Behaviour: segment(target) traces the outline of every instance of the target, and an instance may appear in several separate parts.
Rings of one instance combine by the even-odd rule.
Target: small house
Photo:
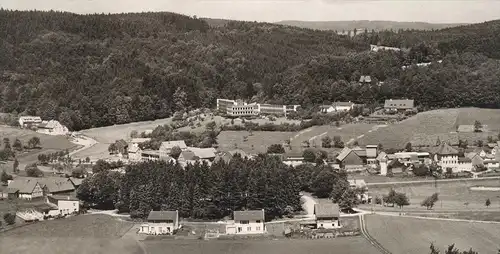
[[[414,109],[414,100],[402,99],[398,100],[394,99],[389,99],[391,100],[385,100],[384,109],[387,112],[403,112],[410,111]]]
[[[131,143],[128,147],[128,159],[132,162],[136,162],[141,161],[142,157],[142,153],[143,151],[139,146],[138,144]]]
[[[337,102],[333,103],[334,110],[337,112],[343,112],[350,111],[354,108],[355,104],[349,101],[350,102]]]
[[[335,109],[333,105],[321,105],[320,108],[320,112],[323,113],[330,113],[335,112]]]
[[[46,202],[48,203],[56,206],[58,211],[59,211],[58,215],[63,215],[61,216],[68,215],[74,213],[78,213],[80,204],[78,199],[73,197],[67,196],[62,196],[55,195],[51,196],[48,196]]]
[[[330,203],[322,203],[320,204],[315,204],[314,207],[314,213],[316,220],[316,224],[317,228],[332,229],[336,228],[340,228],[341,226],[339,219],[340,217],[340,211],[339,206],[338,204]]]
[[[163,235],[167,234],[169,235],[173,234],[173,232],[179,228],[179,221],[178,210],[174,211],[151,211],[148,216],[147,223],[141,224],[139,231],[139,233],[154,235]]]
[[[42,123],[42,121],[41,117],[37,116],[21,116],[18,121],[21,128],[27,128],[36,127]]]
[[[182,150],[180,151],[185,151],[187,148],[187,146],[183,140],[178,140],[176,141],[168,141],[162,142],[159,149],[161,157],[166,157],[170,155],[173,147],[178,147]]]
[[[7,189],[8,197],[12,199],[13,198],[18,198],[23,199],[30,200],[43,197],[44,193],[43,187],[36,178],[17,177],[9,183]]]
[[[233,212],[234,221],[226,226],[226,234],[262,234],[266,232],[264,223],[265,219],[265,214],[264,209],[260,210],[236,211]]]

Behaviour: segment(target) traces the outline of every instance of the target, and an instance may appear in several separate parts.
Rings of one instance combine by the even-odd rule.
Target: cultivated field
[[[257,253],[262,254],[288,254],[292,253],[309,254],[371,254],[380,253],[368,241],[361,237],[343,237],[345,238],[310,240],[290,240],[286,239],[276,240],[212,240],[208,241],[188,240],[183,241],[179,240],[163,241],[144,241],[148,253],[153,254],[161,253],[168,254],[172,253],[193,254],[203,253],[204,254],[253,254]]]
[[[491,224],[464,222],[419,219],[390,216],[369,215],[364,217],[366,218],[368,232],[372,236],[385,248],[394,253],[416,254],[429,253],[429,247],[431,242],[443,252],[445,247],[454,243],[456,247],[462,250],[467,250],[472,247],[473,249],[481,254],[496,253],[500,246],[500,224]]]
[[[385,128],[381,128],[375,131],[368,133],[358,140],[360,145],[377,144],[381,143],[386,148],[403,148],[412,138],[416,134],[445,134],[456,131],[455,126],[456,119],[459,113],[459,109],[445,109],[443,110],[437,110],[420,113],[410,118],[389,126]]]
[[[135,241],[131,239],[120,238],[132,227],[133,223],[121,221],[108,215],[81,215],[64,219],[40,222],[20,227],[1,233],[0,234],[0,244],[2,252],[9,253],[143,253]]]
[[[219,135],[217,139],[219,146],[218,150],[223,151],[228,151],[236,149],[241,149],[246,152],[251,154],[260,153],[264,153],[267,151],[267,147],[273,144],[283,144],[283,142],[293,136],[294,132],[254,132],[251,137],[248,132],[244,131],[222,131]],[[244,143],[243,138],[247,135],[248,140]]]
[[[69,139],[65,136],[54,136],[42,134],[30,130],[26,130],[7,126],[0,126],[0,135],[3,148],[3,138],[6,137],[10,139],[11,144],[12,146],[17,137],[23,144],[27,146],[28,140],[35,136],[40,138],[41,146],[42,148],[18,154],[17,157],[20,163],[20,168],[23,169],[25,164],[30,163],[37,161],[38,155],[44,153],[51,153],[59,151],[69,150],[70,151],[78,148],[79,146],[69,141]]]
[[[348,124],[338,127],[330,125],[316,126],[303,130],[293,136],[292,141],[292,145],[296,147],[300,147],[302,142],[309,141],[311,146],[318,145],[316,146],[321,147],[321,139],[326,136],[333,138],[335,136],[340,136],[344,143],[352,142],[356,139],[362,137],[367,133],[371,132],[382,127],[372,124],[363,124]]]
[[[434,183],[406,183],[375,186],[368,186],[370,195],[382,197],[388,193],[391,188],[399,192],[406,193],[410,199],[410,205],[404,208],[405,211],[418,210],[426,210],[420,204],[422,200],[436,192],[439,193],[439,200],[435,205],[434,210],[460,210],[469,209],[494,210],[500,210],[500,191],[472,190],[469,188],[478,186],[491,187],[500,187],[500,180],[496,179],[482,179],[478,180],[463,180],[451,182],[438,182],[436,187]],[[485,202],[489,198],[491,202],[490,207],[486,209]],[[399,208],[383,208],[389,210],[399,211]]]
[[[457,125],[473,125],[476,120],[480,121],[483,125],[487,125],[489,131],[498,133],[500,130],[500,109],[490,109],[468,108],[461,108],[457,120]]]

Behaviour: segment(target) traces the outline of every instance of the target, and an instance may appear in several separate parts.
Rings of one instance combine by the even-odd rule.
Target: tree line
[[[178,164],[161,161],[151,161],[126,166],[124,175],[108,170],[99,171],[93,176],[86,178],[77,191],[77,196],[89,205],[105,209],[117,208],[121,212],[128,212],[132,217],[145,218],[151,210],[179,210],[180,216],[186,218],[219,219],[231,215],[233,210],[252,209],[265,209],[267,219],[292,215],[302,209],[300,191],[310,191],[318,197],[330,197],[333,202],[342,203],[343,208],[349,208],[357,204],[355,200],[355,194],[349,190],[346,174],[325,165],[317,166],[291,167],[284,164],[278,157],[261,155],[251,160],[237,154],[227,163],[222,160],[217,161],[210,165],[203,163],[190,164],[183,168]]]

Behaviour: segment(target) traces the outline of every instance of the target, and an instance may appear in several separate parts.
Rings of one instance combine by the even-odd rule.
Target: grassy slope
[[[432,242],[442,250],[449,245],[455,243],[457,248],[465,250],[472,248],[482,254],[491,253],[495,253],[499,247],[500,233],[500,228],[498,224],[493,225],[477,223],[459,222],[428,220],[387,216],[370,215],[366,216],[367,224],[367,229],[372,236],[387,249],[393,253],[419,254],[424,253],[429,253],[429,247]]]
[[[291,253],[312,254],[341,254],[345,253],[356,254],[374,254],[379,252],[362,237],[347,237],[345,238],[314,240],[237,240],[189,241],[145,241],[146,248],[149,254],[166,253],[164,254],[175,253],[192,254],[196,253],[213,254],[253,254],[257,253],[264,254],[287,254]]]
[[[82,215],[64,219],[40,222],[0,233],[0,245],[5,253],[141,253],[141,252],[136,242],[130,239],[121,239],[121,236],[127,232],[132,226],[132,223],[121,221],[106,215]]]
[[[249,133],[245,131],[224,131],[219,134],[217,139],[219,146],[219,150],[224,151],[228,151],[236,149],[241,149],[248,153],[254,154],[257,153],[264,153],[267,151],[267,147],[273,144],[282,144],[286,140],[290,138],[294,133],[292,132],[253,132],[253,136],[249,136]],[[248,141],[243,142],[243,137],[248,136]],[[237,147],[233,146],[237,143]]]

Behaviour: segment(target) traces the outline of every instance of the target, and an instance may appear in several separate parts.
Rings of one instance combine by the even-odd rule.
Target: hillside
[[[395,33],[383,32],[349,38],[328,32],[266,23],[232,21],[216,26],[209,25],[207,21],[173,13],[142,13],[103,15],[80,15],[58,12],[29,12],[0,10],[0,92],[0,112],[19,114],[35,114],[48,119],[57,119],[74,130],[171,117],[174,112],[189,109],[215,106],[215,98],[240,98],[262,102],[300,104],[307,109],[327,101],[349,100],[374,106],[387,98],[418,97],[417,104],[424,109],[446,107],[469,106],[496,108],[500,106],[500,63],[490,58],[498,56],[498,21],[436,31]],[[410,53],[400,54],[392,52],[369,53],[369,44],[404,45],[411,47]],[[401,65],[442,59],[443,64],[403,71]],[[359,87],[357,81],[361,75],[371,75],[374,81],[385,81],[383,86]],[[481,43],[470,44],[481,39]]]
[[[372,21],[368,20],[346,21],[306,21],[288,20],[277,22],[277,24],[295,26],[303,28],[315,29],[322,30],[347,31],[357,29],[364,29],[377,31],[390,30],[397,31],[401,29],[427,30],[440,29],[457,26],[464,25],[459,23],[453,24],[436,23],[416,22],[407,22],[385,21]]]

